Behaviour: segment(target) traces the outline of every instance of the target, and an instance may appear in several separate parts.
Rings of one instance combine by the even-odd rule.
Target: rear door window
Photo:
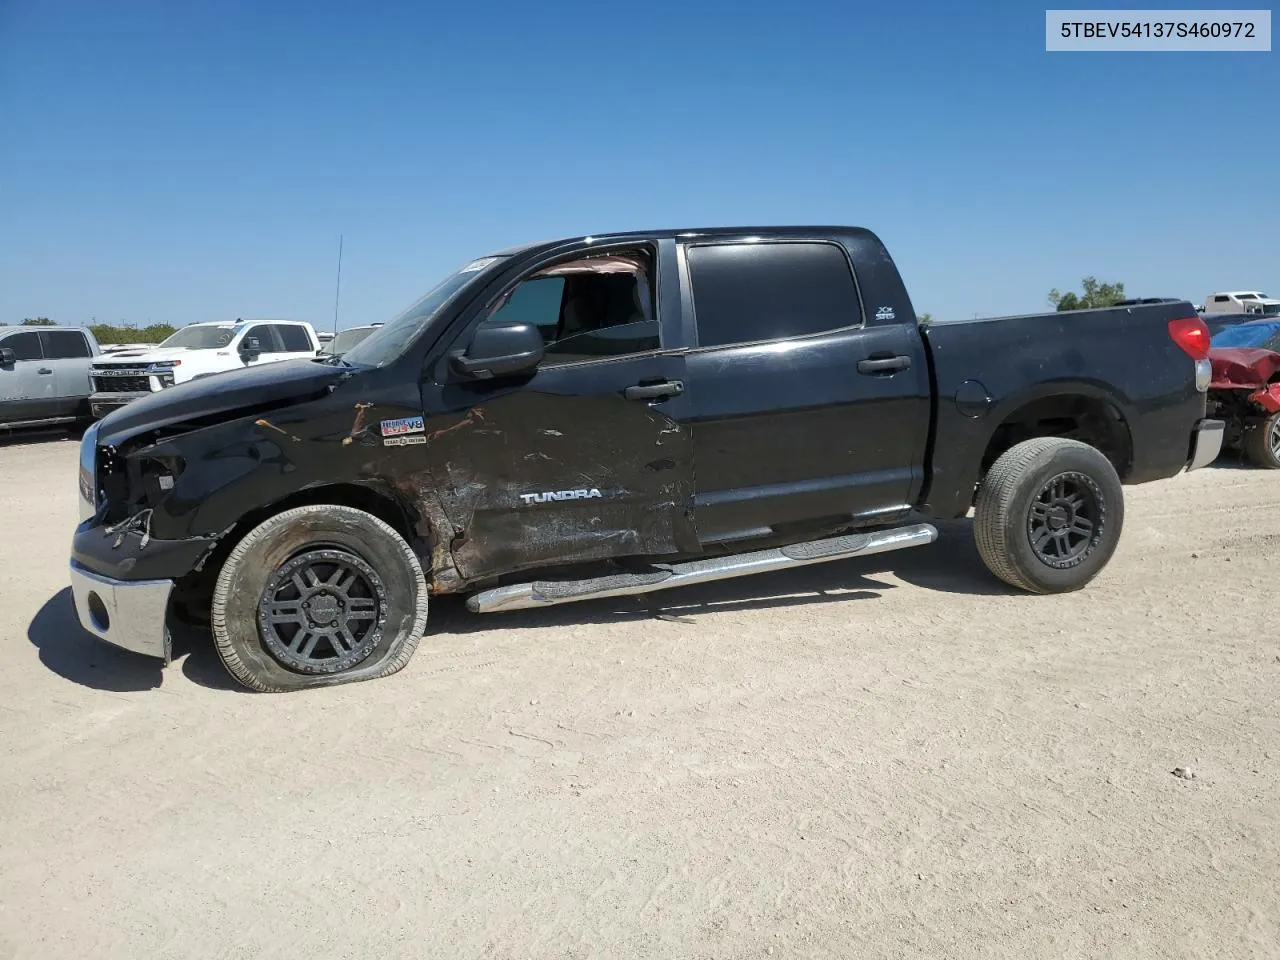
[[[39,335],[41,339],[45,358],[49,360],[87,358],[91,356],[89,345],[84,335],[77,331],[66,330],[60,331],[41,331]]]
[[[689,246],[687,255],[700,348],[799,337],[862,324],[863,316],[854,278],[845,252],[835,244],[822,242],[777,242],[773,243],[727,243]]]
[[[279,334],[285,352],[311,352],[313,348],[306,332],[302,327],[294,325],[277,325],[276,329]]]

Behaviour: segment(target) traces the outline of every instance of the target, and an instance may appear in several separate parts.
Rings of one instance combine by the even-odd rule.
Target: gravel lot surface
[[[1011,594],[981,568],[965,522],[948,525],[930,548],[654,595],[481,619],[447,598],[434,603],[429,636],[405,672],[386,680],[301,694],[256,696],[231,685],[206,637],[183,637],[171,668],[97,643],[76,626],[64,572],[75,515],[75,442],[52,439],[0,445],[0,958],[350,957],[354,958],[1125,957],[1280,957],[1280,474],[1226,465],[1129,490],[1126,534],[1111,567],[1086,592],[1053,598]]]

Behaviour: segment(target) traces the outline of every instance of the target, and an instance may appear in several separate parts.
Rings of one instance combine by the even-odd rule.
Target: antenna
[[[343,238],[340,234],[337,267],[337,280],[335,294],[334,321],[334,334],[336,338],[338,331],[338,316],[341,278],[341,269],[343,245]]]

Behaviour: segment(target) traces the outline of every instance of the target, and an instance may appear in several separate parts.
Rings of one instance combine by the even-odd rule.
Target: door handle
[[[660,383],[629,386],[624,391],[624,397],[629,400],[652,399],[668,396],[680,395],[683,391],[684,386],[682,381],[666,381]]]
[[[858,372],[865,374],[893,373],[910,368],[911,360],[910,356],[896,356],[887,358],[867,359],[860,361],[857,366]]]
[[[53,374],[54,370],[47,368],[39,368],[37,372],[41,375],[49,375]]]

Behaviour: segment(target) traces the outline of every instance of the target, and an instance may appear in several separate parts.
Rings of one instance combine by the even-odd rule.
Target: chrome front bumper
[[[166,623],[169,598],[174,586],[172,580],[126,581],[113,580],[88,571],[73,561],[70,566],[70,578],[77,616],[84,629],[106,642],[126,650],[163,659],[167,665],[172,657],[171,639]]]
[[[1215,461],[1220,454],[1223,445],[1225,422],[1220,420],[1202,419],[1197,424],[1193,438],[1191,458],[1187,466],[1188,471],[1202,468]]]

